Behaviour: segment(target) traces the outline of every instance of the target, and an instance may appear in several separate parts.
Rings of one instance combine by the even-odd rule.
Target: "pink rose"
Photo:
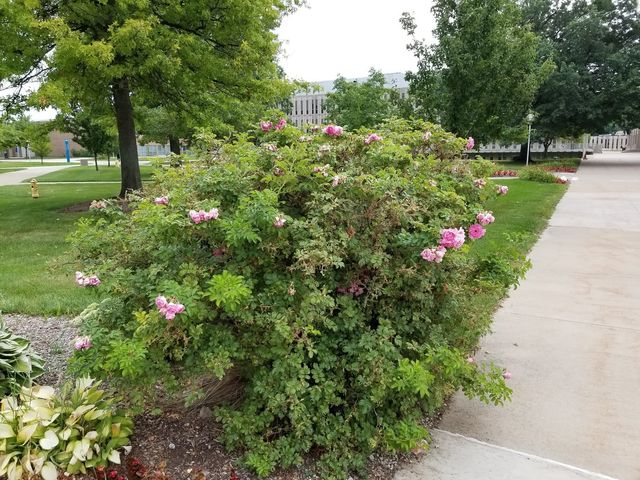
[[[481,238],[485,235],[485,229],[479,224],[478,223],[471,225],[469,228],[469,237],[474,240]]]
[[[342,135],[343,133],[343,129],[342,127],[330,124],[331,125],[329,125],[323,129],[323,134],[324,133],[329,136],[338,137]]]
[[[509,189],[507,186],[503,185],[499,185],[496,190],[498,195],[505,195],[507,194]]]
[[[263,121],[261,122],[260,123],[260,127],[263,132],[267,132],[271,130],[273,126],[271,121]]]
[[[479,223],[484,226],[494,222],[495,218],[492,214],[492,212],[481,212],[477,214],[476,218]]]
[[[279,131],[285,128],[287,124],[286,120],[283,118],[279,120],[275,127],[275,129]]]
[[[97,200],[93,200],[91,203],[89,208],[92,209],[96,209],[98,210],[105,209],[107,206],[106,202],[102,200],[98,201]]]
[[[473,356],[470,356],[467,358],[467,362],[471,364],[475,363],[475,358]]]
[[[274,221],[273,224],[275,228],[282,228],[284,225],[286,221],[286,220],[284,217],[280,216],[276,216]]]
[[[207,221],[214,219],[218,219],[219,216],[219,212],[217,208],[213,208],[208,212],[202,212],[201,215],[202,215],[204,220]]]
[[[471,137],[468,137],[466,145],[466,149],[469,150],[473,149],[475,144],[474,138],[470,136]]]
[[[464,244],[465,240],[465,231],[461,228],[450,228],[441,230],[441,236],[440,245],[445,248],[449,248],[458,249]]]
[[[332,182],[332,187],[336,187],[342,183],[344,182],[344,178],[341,176],[339,175],[337,175],[333,177]]]
[[[174,320],[176,315],[185,311],[185,306],[179,303],[170,302],[163,296],[158,296],[155,301],[155,303],[159,311],[167,320]]]
[[[483,179],[478,179],[474,180],[474,186],[481,189],[482,187],[483,189],[485,185],[486,187],[486,181]]]
[[[92,347],[92,343],[90,337],[86,336],[82,336],[84,337],[79,337],[75,339],[74,344],[74,349],[77,350],[87,350]]]
[[[190,210],[189,212],[189,216],[192,221],[196,224],[197,224],[201,223],[204,219],[201,217],[200,212],[194,210]]]
[[[442,246],[437,246],[439,247],[425,249],[421,252],[421,256],[425,261],[430,262],[441,263],[446,253],[446,248]]]
[[[366,145],[370,145],[372,143],[377,142],[382,140],[382,137],[374,133],[372,133],[365,138],[364,142]]]
[[[75,274],[75,280],[78,285],[82,287],[95,287],[100,286],[101,282],[98,277],[94,275],[90,276],[85,276],[85,274],[81,272],[77,271]]]
[[[167,196],[160,196],[162,197],[157,197],[154,199],[154,203],[157,205],[168,205],[169,200]]]
[[[505,380],[508,380],[512,378],[512,375],[510,371],[504,370],[503,374],[502,375]]]

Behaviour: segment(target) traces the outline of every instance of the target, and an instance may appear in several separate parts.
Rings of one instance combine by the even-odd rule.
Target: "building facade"
[[[289,117],[291,123],[298,127],[302,127],[307,124],[314,125],[319,125],[325,123],[327,116],[326,104],[327,94],[334,91],[334,81],[312,82],[312,85],[316,87],[315,91],[311,90],[306,92],[301,92],[294,95],[291,100],[292,105]],[[402,98],[407,97],[409,86],[402,73],[392,73],[384,74],[386,87],[398,90]],[[363,77],[349,80],[358,83],[364,83],[368,77]]]

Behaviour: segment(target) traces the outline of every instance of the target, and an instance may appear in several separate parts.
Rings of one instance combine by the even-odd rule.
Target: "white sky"
[[[289,78],[310,81],[334,80],[338,74],[348,77],[364,77],[372,67],[385,73],[403,72],[416,69],[416,59],[406,48],[409,38],[401,27],[399,20],[402,13],[407,11],[413,14],[418,25],[417,37],[431,39],[434,26],[430,0],[307,0],[308,7],[300,9],[293,14],[285,17],[278,32],[283,45],[284,55],[280,62]]]

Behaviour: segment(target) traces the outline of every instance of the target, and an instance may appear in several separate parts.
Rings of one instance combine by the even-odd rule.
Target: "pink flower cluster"
[[[160,196],[162,197],[157,197],[154,199],[154,203],[157,205],[168,205],[169,201],[169,200],[168,196]]]
[[[483,226],[478,223],[474,224],[469,227],[469,237],[474,240],[481,238],[485,235],[486,231],[483,227]]]
[[[358,297],[364,293],[364,290],[363,285],[358,282],[352,282],[350,286],[348,287],[341,287],[337,289],[337,292],[341,294],[347,294],[355,296],[353,297]]]
[[[481,189],[485,187],[486,185],[486,181],[483,179],[478,179],[474,180],[474,186]]]
[[[440,245],[445,248],[450,248],[457,249],[461,248],[465,241],[465,233],[463,228],[450,228],[441,230],[441,234]]]
[[[498,185],[496,189],[498,195],[505,195],[507,194],[509,189],[508,186],[502,185]]]
[[[185,311],[185,306],[179,303],[168,302],[164,296],[158,296],[155,301],[155,303],[160,313],[168,320],[173,320],[177,314],[181,313]]]
[[[332,187],[336,187],[345,181],[345,179],[343,176],[337,175],[333,177],[332,182]]]
[[[275,228],[281,228],[285,226],[286,220],[284,217],[280,216],[276,216],[274,221],[273,224]]]
[[[442,246],[439,246],[435,248],[428,248],[423,250],[420,255],[425,261],[430,262],[441,263],[446,253],[446,248]]]
[[[77,337],[74,342],[74,349],[77,350],[87,350],[92,347],[92,343],[90,337],[86,336],[81,336],[83,337]]]
[[[492,212],[486,211],[485,212],[481,212],[477,214],[476,218],[479,223],[484,226],[494,222],[495,218],[492,214]]]
[[[203,210],[196,211],[194,210],[189,210],[189,216],[192,221],[196,224],[206,221],[208,221],[219,218],[219,212],[217,208],[213,208],[207,212]]]
[[[467,150],[471,150],[473,149],[475,145],[475,141],[473,137],[469,136],[467,140],[466,147]]]
[[[287,124],[286,120],[283,118],[281,118],[274,127],[273,123],[270,121],[264,121],[260,122],[260,127],[262,131],[266,133],[267,132],[271,131],[273,129],[279,131],[285,128]]]
[[[377,142],[382,140],[382,137],[374,133],[372,133],[366,137],[364,141],[365,145],[369,145],[372,143]]]
[[[81,272],[77,271],[75,274],[75,280],[78,285],[82,287],[95,287],[100,286],[101,282],[97,276],[93,275],[89,276],[85,276],[85,274]]]
[[[313,173],[317,173],[322,175],[323,176],[327,177],[329,175],[328,170],[330,169],[330,165],[328,164],[323,165],[325,166],[317,166],[312,169]]]
[[[329,135],[327,136],[337,137],[341,136],[343,133],[343,127],[338,126],[331,124],[327,126],[322,130],[324,134]]]

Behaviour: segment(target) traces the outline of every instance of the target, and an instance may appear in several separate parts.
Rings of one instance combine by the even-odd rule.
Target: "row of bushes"
[[[469,361],[469,353],[489,327],[490,317],[473,302],[481,293],[502,291],[518,279],[519,266],[502,260],[487,262],[469,255],[469,231],[477,239],[485,230],[474,226],[487,201],[498,193],[487,178],[495,168],[491,162],[464,159],[467,142],[430,123],[392,120],[376,129],[346,132],[338,127],[307,133],[274,121],[227,144],[204,136],[199,147],[204,153],[199,162],[162,171],[144,193],[129,196],[125,213],[120,203],[109,202],[82,221],[71,239],[84,270],[100,277],[106,299],[86,310],[80,319],[93,347],[79,351],[72,361],[73,371],[107,379],[127,393],[133,405],[154,407],[172,396],[219,405],[214,414],[224,427],[222,438],[228,447],[245,450],[244,462],[261,475],[300,463],[307,452],[316,451],[326,475],[345,476],[348,471],[362,468],[369,454],[376,449],[410,450],[428,434],[421,420],[441,408],[447,396],[461,388],[466,394],[498,405],[510,397],[499,367]],[[213,382],[227,386],[222,389],[203,388]],[[225,390],[224,399],[207,394]]]

